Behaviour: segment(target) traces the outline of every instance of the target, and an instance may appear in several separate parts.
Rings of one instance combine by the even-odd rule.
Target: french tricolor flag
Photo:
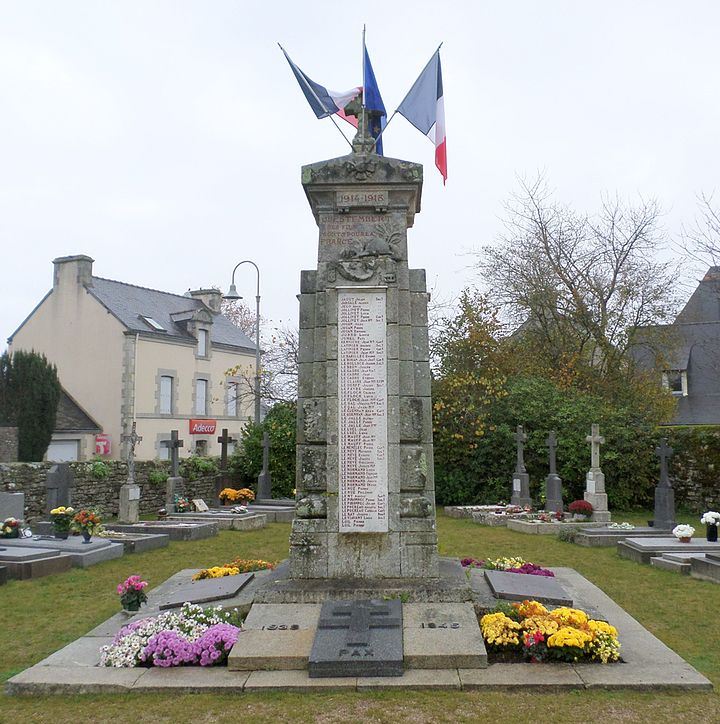
[[[362,92],[362,87],[356,87],[346,91],[340,92],[330,90],[313,81],[302,71],[296,66],[282,46],[280,46],[310,106],[318,119],[338,114],[350,123],[354,122],[346,117],[342,109]]]
[[[407,120],[431,140],[435,146],[435,164],[442,175],[444,184],[447,178],[446,132],[445,128],[444,99],[440,56],[438,48],[396,111],[404,116]]]

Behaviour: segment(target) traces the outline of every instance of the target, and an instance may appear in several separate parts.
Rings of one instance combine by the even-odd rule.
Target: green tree
[[[6,352],[0,359],[0,421],[18,427],[20,461],[31,462],[42,460],[49,445],[56,421],[56,416],[61,390],[56,367],[48,362],[45,356],[32,352],[17,351],[10,355]]]
[[[230,457],[229,466],[233,474],[239,476],[244,484],[256,490],[257,478],[262,470],[263,447],[262,449],[263,432],[268,432],[270,446],[269,459],[273,497],[293,497],[295,482],[296,408],[295,403],[279,403],[272,406],[261,424],[249,423],[244,429],[236,452]]]

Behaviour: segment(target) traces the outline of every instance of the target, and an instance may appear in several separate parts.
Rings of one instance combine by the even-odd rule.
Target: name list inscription
[[[338,290],[338,382],[339,418],[339,531],[346,533],[373,532],[388,532],[387,408],[386,295],[385,290]]]

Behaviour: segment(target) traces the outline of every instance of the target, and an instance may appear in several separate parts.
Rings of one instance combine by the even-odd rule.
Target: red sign
[[[102,433],[95,436],[95,454],[101,456],[106,456],[111,454],[111,438],[109,434]]]
[[[211,435],[216,432],[217,422],[216,420],[204,419],[189,419],[189,434],[207,435]]]

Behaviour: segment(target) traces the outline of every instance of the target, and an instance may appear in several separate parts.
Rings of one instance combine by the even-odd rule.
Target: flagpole
[[[365,38],[366,34],[366,27],[363,23],[362,42],[362,101],[361,110],[362,118],[360,126],[362,134],[361,143],[364,143],[365,139],[366,125],[365,121],[366,109],[365,97],[366,85],[365,62],[366,46],[366,42]]]
[[[352,144],[342,131],[333,117],[334,114],[332,114],[323,102],[318,96],[310,84],[306,81],[303,72],[299,73],[303,78],[304,85],[309,89],[313,96],[328,115],[326,117],[330,118],[333,124],[351,149],[353,148]],[[284,54],[287,60],[293,65],[287,53],[280,43],[278,41],[278,45]]]
[[[378,141],[393,119],[398,112],[397,108],[390,117],[384,127],[375,139],[371,151],[373,151]],[[439,53],[444,41],[440,43],[440,44],[434,53],[433,53],[421,72],[418,76],[418,78],[423,74],[434,58]],[[399,105],[398,108],[402,105],[414,87],[415,83],[414,82],[410,89]]]

